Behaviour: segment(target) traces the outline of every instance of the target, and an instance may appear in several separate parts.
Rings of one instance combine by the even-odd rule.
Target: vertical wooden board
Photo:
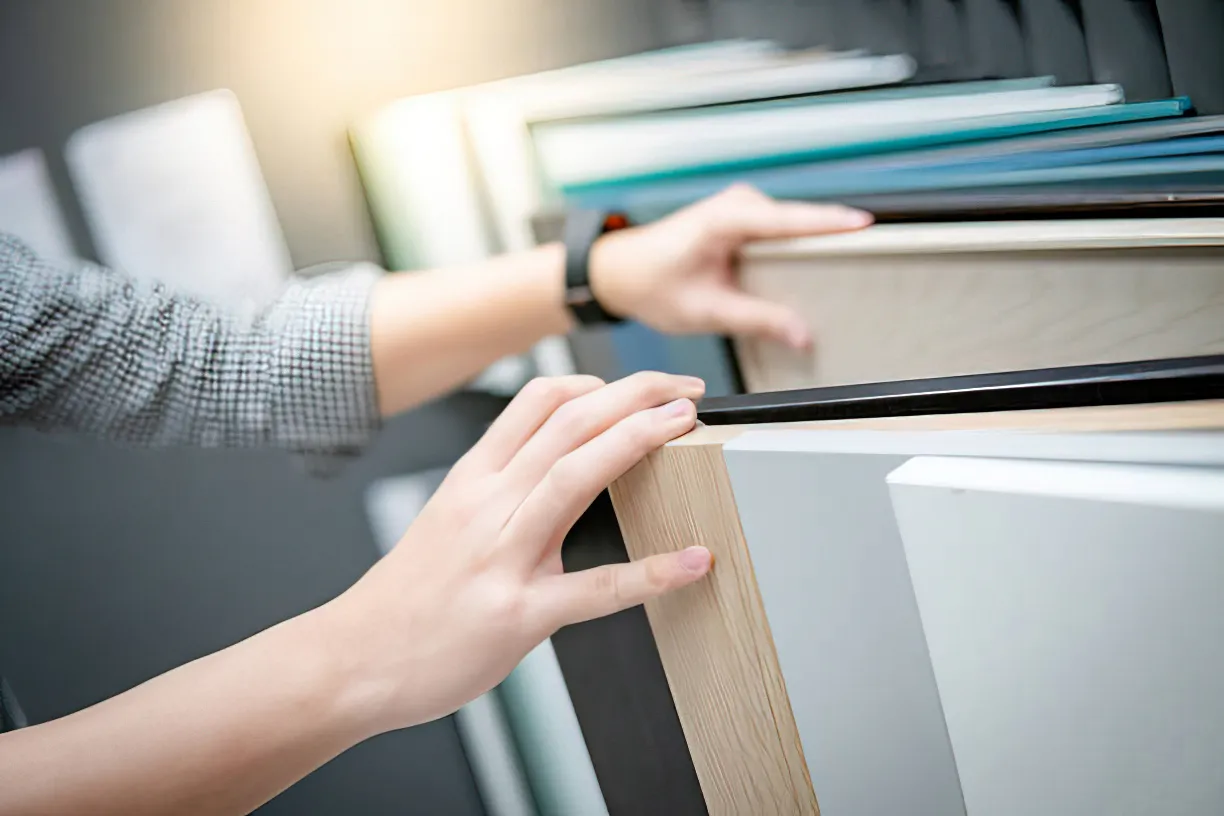
[[[789,449],[740,450],[734,441],[723,449],[755,575],[811,776],[824,812],[830,816],[905,813],[915,816],[952,816],[965,813],[959,784],[896,522],[892,515],[886,476],[908,458],[904,453],[824,453]],[[829,434],[801,433],[800,437],[825,437]]]
[[[655,452],[615,483],[610,490],[630,556],[636,559],[701,543],[713,552],[716,564],[708,580],[645,605],[710,813],[716,816],[756,816],[760,814],[819,814],[818,808],[743,537],[720,445],[673,444]]]
[[[969,814],[1075,816],[1088,814],[1196,816],[1224,811],[1218,759],[1224,752],[1224,618],[1219,587],[1224,581],[1224,470],[1082,463],[915,458],[888,477]]]

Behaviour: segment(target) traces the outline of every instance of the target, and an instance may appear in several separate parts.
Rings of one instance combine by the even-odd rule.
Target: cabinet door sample
[[[1001,816],[1037,813],[1060,816],[1090,813],[1191,815],[1224,811],[1219,759],[1224,752],[1224,619],[1220,589],[1224,582],[1224,470],[1113,464],[934,458],[914,458],[888,478],[968,812]]]
[[[653,453],[614,483],[610,490],[631,559],[702,543],[713,551],[716,565],[708,579],[646,604],[645,608],[710,814],[808,813],[843,814],[894,812],[945,814],[963,812],[953,759],[889,497],[886,475],[914,456],[960,456],[1129,461],[1134,456],[1168,465],[1202,465],[1217,439],[1190,432],[1224,426],[1224,402],[902,417],[768,426],[705,426]],[[1118,434],[1074,434],[1070,431],[1112,431]],[[1176,430],[1188,433],[1129,433]]]
[[[812,329],[817,343],[801,353],[765,341],[737,340],[737,352],[748,391],[762,391],[1176,357],[1224,352],[1224,219],[1120,219],[1116,220],[881,225],[856,233],[754,245],[746,250],[742,266],[742,283],[751,293],[794,305]]]

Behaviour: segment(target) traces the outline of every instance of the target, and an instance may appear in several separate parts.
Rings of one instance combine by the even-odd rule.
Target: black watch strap
[[[590,282],[589,265],[591,249],[597,239],[610,230],[621,228],[628,225],[627,220],[620,214],[589,210],[575,210],[567,213],[565,220],[564,238],[566,257],[565,297],[568,306],[580,325],[588,326],[623,322],[623,318],[611,314],[599,303],[592,290]]]

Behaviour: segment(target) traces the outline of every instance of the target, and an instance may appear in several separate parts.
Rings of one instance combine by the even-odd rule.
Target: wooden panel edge
[[[819,810],[740,523],[720,443],[668,446],[653,453],[611,486],[610,491],[629,555],[635,559],[700,543],[708,547],[715,556],[715,567],[707,580],[646,604],[646,611],[711,816],[757,816],[764,813],[818,816]]]

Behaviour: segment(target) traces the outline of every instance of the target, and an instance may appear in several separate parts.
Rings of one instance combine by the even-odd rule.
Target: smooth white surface
[[[782,259],[831,256],[855,256],[1070,250],[1151,247],[1200,246],[1207,247],[1224,245],[1224,218],[1164,218],[1160,219],[1108,219],[877,225],[863,231],[785,241],[761,242],[747,246],[744,252],[749,259]]]
[[[42,152],[36,149],[29,149],[0,158],[0,231],[19,238],[40,256],[51,261],[66,261],[75,257],[75,250],[64,221],[46,166]]]
[[[758,451],[947,456],[1144,463],[1154,464],[1224,466],[1224,432],[1061,433],[1028,431],[855,431],[762,430],[746,432],[725,444],[724,451]]]
[[[878,138],[882,129],[898,136],[963,127],[968,119],[1095,107],[1119,102],[1123,98],[1118,85],[1099,85],[1010,91],[959,96],[906,98],[857,103],[837,103],[740,109],[702,114],[686,111],[668,115],[621,119],[581,121],[536,128],[535,137],[547,177],[558,186],[575,185],[695,166],[819,148]]]
[[[969,814],[1079,816],[1083,814],[1196,816],[1224,812],[1224,779],[1218,769],[1224,746],[1224,540],[1224,471],[1132,465],[916,458],[895,471],[888,480]]]
[[[249,314],[271,301],[294,269],[235,95],[222,90],[184,98],[89,125],[73,134],[66,147],[66,160],[102,261],[145,280],[164,282],[174,289]]]

